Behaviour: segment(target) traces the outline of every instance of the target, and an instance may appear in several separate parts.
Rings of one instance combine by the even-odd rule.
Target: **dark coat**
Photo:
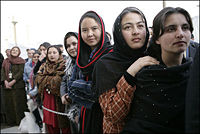
[[[24,64],[15,64],[17,65],[12,65],[12,67],[11,71],[13,75],[13,79],[17,80],[16,81],[16,82],[12,87],[12,89],[6,89],[4,86],[3,89],[4,94],[3,98],[5,102],[6,108],[5,107],[6,115],[6,116],[8,124],[15,124],[19,125],[21,120],[25,115],[24,114],[25,111],[29,111],[28,108],[26,101],[27,102],[25,87],[25,84],[23,80]],[[2,67],[1,74],[1,79],[2,81],[6,80],[5,71],[4,67],[3,69]]]
[[[196,50],[196,55],[194,56],[194,60],[192,66],[190,70],[190,78],[189,80],[187,89],[186,94],[186,110],[185,108],[186,116],[185,124],[186,128],[186,133],[200,133],[200,110],[199,105],[200,107],[200,103],[199,96],[200,98],[199,85],[199,80],[200,76],[199,69],[200,65],[199,64],[199,46]]]

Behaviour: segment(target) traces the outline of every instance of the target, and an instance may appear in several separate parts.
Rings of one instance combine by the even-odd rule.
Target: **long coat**
[[[4,94],[3,98],[5,102],[5,108],[7,121],[9,125],[19,125],[21,120],[25,115],[24,114],[25,111],[28,111],[27,101],[25,88],[25,84],[23,80],[24,64],[14,64],[16,65],[12,65],[12,69],[11,70],[13,78],[14,80],[15,78],[16,82],[12,87],[12,89],[8,89],[4,86],[2,90],[3,90]],[[6,80],[5,69],[6,68],[2,68],[1,73],[1,79],[2,81]]]

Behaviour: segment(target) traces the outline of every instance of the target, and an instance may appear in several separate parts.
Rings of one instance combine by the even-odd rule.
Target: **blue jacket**
[[[71,99],[77,103],[86,107],[87,108],[91,108],[94,103],[95,103],[94,94],[92,91],[91,86],[92,88],[92,81],[86,81],[86,79],[84,75],[82,73],[79,67],[75,64],[74,69],[73,67],[73,72],[68,84],[68,94]]]
[[[27,83],[27,79],[28,81],[30,77],[30,74],[33,68],[32,64],[32,60],[30,60],[30,61],[25,63],[23,76],[23,80]]]

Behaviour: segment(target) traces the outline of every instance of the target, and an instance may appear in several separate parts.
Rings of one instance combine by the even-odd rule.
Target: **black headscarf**
[[[133,63],[139,58],[143,56],[147,46],[149,35],[148,27],[147,24],[146,19],[143,13],[138,9],[134,7],[126,7],[116,19],[114,25],[113,31],[114,41],[114,51],[104,56],[100,59],[99,60],[95,66],[94,72],[93,75],[93,80],[95,80],[95,83],[94,88],[97,95],[98,96],[102,94],[102,93],[115,87],[117,83],[120,78],[125,72],[129,66]],[[129,47],[124,38],[122,34],[121,23],[122,17],[129,12],[135,12],[141,15],[144,20],[146,28],[146,39],[144,44],[141,48],[137,49],[133,49]]]
[[[66,39],[72,36],[75,36],[73,37],[77,38],[78,41],[78,33],[76,32],[69,32],[65,35],[64,40],[64,46],[66,51],[71,58],[73,63],[74,62],[75,64],[76,57],[72,57],[68,52],[66,46],[67,46],[66,41]]]
[[[94,65],[96,62],[100,57],[101,56],[107,53],[111,50],[112,46],[111,48],[110,42],[107,36],[105,31],[105,27],[102,19],[96,12],[92,11],[87,11],[81,18],[79,24],[78,44],[78,49],[76,62],[78,66],[81,70],[84,75],[86,76],[90,76],[92,73]],[[81,24],[84,18],[86,18],[87,17],[92,18],[96,20],[101,26],[102,31],[101,35],[101,39],[97,46],[97,48],[95,48],[95,50],[94,54],[92,58],[90,58],[90,55],[92,51],[90,47],[84,42],[81,36]]]

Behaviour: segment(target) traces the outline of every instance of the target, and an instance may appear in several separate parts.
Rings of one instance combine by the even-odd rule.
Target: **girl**
[[[74,133],[78,133],[78,123],[79,107],[80,106],[75,103],[71,104],[71,103],[66,100],[68,100],[67,98],[69,97],[67,93],[68,92],[68,88],[67,87],[69,79],[71,78],[73,66],[75,65],[75,62],[77,54],[78,35],[78,33],[73,32],[69,32],[65,35],[64,40],[64,45],[65,49],[67,52],[70,58],[69,57],[66,63],[65,76],[63,76],[60,89],[61,99],[63,104],[66,104],[65,109],[65,113],[66,113],[70,116],[68,116],[71,122],[70,121],[71,132]]]
[[[61,49],[56,46],[50,46],[47,50],[47,58],[45,63],[41,65],[41,66],[36,77],[36,82],[38,85],[38,91],[41,95],[41,96],[43,103],[43,121],[46,125],[48,133],[60,133],[60,128],[62,131],[62,133],[70,133],[69,122],[68,118],[65,116],[59,115],[58,112],[64,112],[64,107],[66,106],[62,104],[60,97],[60,87],[62,76],[64,75],[65,63],[63,59]]]
[[[125,123],[125,118],[129,112],[130,106],[129,106],[133,97],[133,94],[135,90],[135,86],[131,83],[132,79],[130,79],[130,75],[128,71],[132,67],[131,65],[139,58],[143,56],[147,46],[149,35],[147,24],[144,14],[138,9],[134,7],[126,7],[120,14],[116,19],[114,25],[114,29],[113,33],[114,39],[114,51],[101,58],[97,63],[95,67],[93,78],[95,79],[96,83],[96,93],[99,97],[99,102],[104,115],[103,118],[103,133],[118,133],[122,130]],[[150,57],[144,57],[145,61],[144,64],[155,64],[156,60]]]
[[[134,95],[134,98],[131,104],[131,109],[129,115],[129,119],[124,128],[123,133],[184,133],[185,125],[185,98],[187,83],[189,75],[189,70],[191,63],[191,59],[184,59],[184,52],[188,47],[193,29],[192,20],[188,12],[182,8],[166,7],[159,12],[156,16],[153,21],[153,28],[152,45],[151,42],[148,50],[148,54],[154,57],[159,60],[160,64],[141,68],[141,67],[135,64],[133,65],[134,67],[129,73],[138,81],[133,81],[136,83],[137,89]]]
[[[46,58],[47,48],[51,45],[47,42],[42,43],[39,47],[38,50],[40,52],[40,56],[38,61],[35,67],[34,68],[34,73],[36,76],[38,69],[39,71],[40,66],[46,61]]]
[[[98,59],[103,55],[109,52],[111,49],[110,43],[107,36],[105,32],[105,27],[102,19],[96,12],[92,11],[87,11],[81,18],[79,24],[78,48],[77,58],[76,62],[76,66],[74,68],[73,73],[68,85],[68,94],[72,102],[76,102],[77,103],[81,106],[80,117],[80,133],[102,133],[102,115],[100,107],[98,102],[98,98],[95,98],[94,93],[92,90],[92,74],[93,68]]]

